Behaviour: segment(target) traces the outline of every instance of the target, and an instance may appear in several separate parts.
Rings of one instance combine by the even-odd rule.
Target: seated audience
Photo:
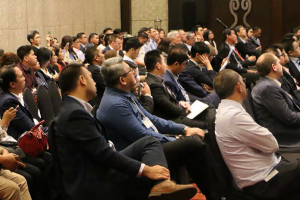
[[[103,32],[105,35],[109,34],[113,34],[113,32],[112,28],[105,28],[103,31]]]
[[[35,31],[31,31],[27,36],[27,39],[30,44],[31,44],[32,48],[32,49],[34,52],[35,54],[36,52],[40,47],[39,47],[41,43],[41,37],[38,31],[34,30]]]
[[[77,37],[73,37],[73,39],[72,46],[74,51],[80,60],[83,61],[85,60],[85,56],[84,54],[80,49],[80,44],[81,44],[79,39]]]
[[[109,44],[105,49],[104,48],[102,52],[104,55],[106,51],[110,50],[114,50],[118,51],[119,55],[123,57],[124,55],[122,50],[120,50],[122,45],[122,42],[120,38],[116,35],[110,35],[108,42]]]
[[[249,38],[248,43],[251,45],[249,46],[253,46],[257,49],[255,50],[262,50],[261,41],[260,43],[259,37],[261,37],[261,32],[262,32],[260,28],[256,26],[257,27],[254,27],[252,28],[253,32],[253,37]]]
[[[246,87],[242,77],[234,71],[225,69],[216,76],[214,82],[214,87],[221,100],[216,117],[215,128],[216,139],[223,158],[231,173],[236,183],[244,192],[253,196],[257,199],[299,199],[300,193],[298,181],[300,176],[300,169],[299,162],[290,163],[275,154],[279,148],[276,140],[272,134],[268,129],[258,125],[253,119],[245,110],[241,104],[245,99],[247,94]],[[264,54],[257,61],[259,74],[261,69],[258,65],[262,64],[260,59],[276,59],[277,65],[279,64],[277,58],[271,54]],[[273,69],[277,68],[273,63],[272,65]],[[289,195],[298,195],[290,198]],[[280,123],[276,121],[273,125]]]
[[[64,54],[64,62],[69,63],[78,62],[82,62],[82,60],[80,60],[78,56],[74,50],[73,47],[74,42],[73,41],[73,37],[67,35],[62,38],[61,47],[62,51]]]
[[[109,50],[105,52],[104,57],[107,59],[114,57],[120,56],[118,55],[118,51],[114,50]]]
[[[3,54],[0,58],[0,68],[1,68],[6,65],[19,64],[21,61],[19,57],[14,53],[10,52],[7,52]]]
[[[281,88],[281,84],[278,80],[283,74],[282,70],[282,66],[279,59],[271,53],[265,53],[259,57],[256,65],[257,67],[258,73],[261,77],[255,86],[252,91],[253,103],[258,123],[263,126],[270,130],[277,140],[280,146],[285,147],[300,147],[300,109],[289,94]]]
[[[105,39],[104,41],[105,34],[104,33],[100,33],[99,36],[99,44],[97,48],[98,48],[98,50],[102,52],[104,48],[105,49],[106,48],[105,43]]]
[[[64,189],[68,199],[78,200],[87,199],[99,199],[99,197],[110,200],[123,199],[144,199],[149,195],[149,199],[161,199],[161,197],[177,200],[190,198],[196,193],[196,189],[192,186],[188,185],[178,185],[170,180],[170,173],[166,166],[168,165],[160,144],[154,137],[145,137],[135,142],[121,152],[115,151],[108,142],[106,134],[96,119],[91,116],[92,107],[87,102],[96,97],[96,88],[90,72],[82,65],[76,65],[72,64],[65,67],[61,72],[59,82],[62,91],[66,96],[60,114],[56,117],[54,127],[58,157],[60,161],[60,167],[62,171],[62,181]]]
[[[214,33],[210,30],[205,30],[203,35],[204,41],[204,43],[208,45],[212,45],[215,49],[216,53],[215,51],[216,55],[218,54],[217,47],[217,46],[214,40]]]
[[[86,51],[86,62],[90,64],[88,65],[87,69],[91,72],[93,79],[96,84],[97,94],[97,96],[88,102],[93,106],[95,105],[98,106],[99,106],[100,103],[106,86],[103,80],[103,78],[100,72],[101,66],[105,59],[104,54],[103,55],[101,51],[99,51],[97,47],[93,46],[94,47],[89,47]]]
[[[58,66],[56,64],[58,60],[58,58],[55,53],[54,47],[48,47],[48,51],[49,49],[52,53],[52,55],[48,66],[47,67],[47,68],[52,76],[56,75],[54,74],[59,74],[60,71]],[[58,48],[60,47],[55,47]]]
[[[235,47],[237,47],[236,48],[242,57],[243,59],[247,59],[248,56],[256,56],[257,58],[261,55],[261,51],[259,50],[253,50],[250,48],[249,48],[247,36],[246,30],[243,26],[239,25],[234,28],[235,33],[237,36],[238,42]]]
[[[166,64],[162,56],[158,50],[154,50],[146,53],[145,62],[148,72],[147,76],[145,80],[148,84],[151,90],[154,102],[154,110],[153,114],[157,116],[167,120],[171,120],[177,123],[185,124],[185,125],[194,127],[203,128],[203,129],[207,128],[207,118],[215,113],[215,109],[210,107],[194,119],[190,119],[186,116],[190,113],[190,104],[185,101],[178,101],[175,94],[165,85],[164,80],[162,76],[166,73]]]
[[[87,46],[88,40],[86,34],[83,32],[81,32],[77,34],[77,37],[80,43],[80,46],[79,50],[81,50],[84,54],[86,50],[86,44]]]
[[[181,84],[179,81],[179,76],[184,69],[185,69],[187,61],[188,61],[188,57],[185,51],[180,48],[179,48],[175,47],[171,49],[168,57],[167,64],[167,69],[166,73],[162,76],[164,78],[164,82],[169,89],[175,94],[177,102],[178,101],[185,101],[189,103],[193,103],[196,100],[203,101],[201,102],[211,103],[217,108],[218,104],[220,101],[219,97],[217,96],[215,92],[212,93],[202,98],[198,97],[187,92],[184,87],[183,88]],[[203,91],[202,87],[192,80],[191,81],[189,81],[194,83],[195,88],[202,89]]]
[[[300,74],[299,67],[300,69],[299,58],[300,54],[299,43],[293,39],[286,39],[288,40],[283,41],[282,45],[289,58],[289,62],[286,65],[287,68],[289,68],[291,75],[296,79],[299,84],[300,82]]]
[[[140,75],[145,75],[146,69],[144,62],[144,58],[146,51],[147,53],[147,49],[146,45],[148,41],[149,38],[147,33],[143,32],[139,32],[138,37],[139,40],[143,45],[140,50],[138,57],[136,59],[136,63],[138,64],[139,68],[139,72],[143,74]]]
[[[202,25],[196,25],[193,29],[195,35],[196,41],[197,42],[204,42],[203,33],[204,35],[204,29]]]
[[[86,44],[86,49],[89,47],[93,46],[97,46],[99,42],[99,37],[97,33],[91,33],[89,36],[87,46]]]
[[[170,38],[166,37],[162,39],[157,48],[159,50],[160,50],[164,58],[165,62],[167,62],[167,59],[171,43],[172,40]]]
[[[17,54],[21,61],[19,65],[19,69],[21,70],[22,74],[22,75],[25,79],[25,88],[27,88],[31,90],[33,92],[35,92],[38,85],[34,71],[31,69],[37,65],[37,58],[35,54],[30,45],[26,45],[18,48],[17,53]],[[21,92],[23,89],[22,87],[22,89]]]
[[[167,37],[171,39],[171,41],[170,46],[178,44],[180,44],[180,37],[178,31],[172,31],[168,33],[167,36]]]
[[[59,71],[59,73],[62,69],[62,68],[66,66],[66,63],[64,61],[64,57],[65,57],[63,52],[61,48],[57,46],[54,46],[55,55],[57,56],[57,63],[54,64],[58,67]]]
[[[186,41],[185,43],[189,50],[189,56],[191,53],[191,49],[193,45],[194,45],[196,40],[195,39],[195,34],[192,32],[186,32]]]
[[[244,60],[235,47],[237,43],[237,37],[233,29],[225,29],[223,33],[223,38],[224,44],[223,42],[219,50],[219,54],[216,57],[220,67],[221,67],[220,64],[224,58],[228,57],[230,52],[232,52],[230,55],[228,64],[226,65],[226,69],[231,69],[235,71],[241,75],[242,77],[246,78],[247,84],[249,84],[256,81],[259,77],[256,72],[252,69],[249,67],[255,64],[256,58],[255,56],[250,56],[249,58],[245,59]]]
[[[158,29],[159,36],[162,40],[165,36],[165,31],[164,30],[160,28],[161,29]]]
[[[187,39],[186,34],[186,32],[182,29],[178,30],[178,31],[180,39],[180,43],[183,44],[185,44]]]

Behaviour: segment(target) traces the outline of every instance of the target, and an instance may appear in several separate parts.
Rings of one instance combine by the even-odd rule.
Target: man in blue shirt
[[[107,86],[104,95],[97,113],[97,118],[104,126],[107,136],[114,144],[117,150],[122,150],[137,140],[146,136],[155,136],[161,143],[170,169],[181,166],[185,166],[201,190],[205,195],[209,195],[206,182],[208,169],[205,160],[205,153],[206,155],[205,145],[202,140],[204,137],[204,131],[198,128],[192,128],[156,117],[147,112],[139,103],[133,94],[130,93],[131,88],[136,84],[136,79],[131,68],[120,57],[117,57],[106,60],[103,64],[101,70],[102,75]],[[179,139],[162,135],[163,134],[186,135]]]

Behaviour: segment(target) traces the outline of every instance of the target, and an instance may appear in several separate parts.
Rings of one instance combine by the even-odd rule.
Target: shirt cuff
[[[147,94],[143,96],[147,96],[153,99],[154,98],[150,95]]]
[[[145,165],[143,162],[140,167],[139,171],[137,175],[137,177],[140,177],[144,169]]]

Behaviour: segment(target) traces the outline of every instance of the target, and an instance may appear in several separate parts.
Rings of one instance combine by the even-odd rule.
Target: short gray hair
[[[188,40],[195,35],[194,34],[193,32],[192,32],[186,32],[186,39]]]
[[[171,39],[175,38],[176,34],[179,34],[178,31],[172,31],[168,33],[167,36],[167,37]]]
[[[122,63],[123,61],[122,57],[113,57],[113,58],[106,59],[102,65],[101,69],[101,73],[105,82],[106,86],[112,86],[110,87],[117,85],[119,82],[119,78],[122,74],[126,73],[126,70],[124,64]]]

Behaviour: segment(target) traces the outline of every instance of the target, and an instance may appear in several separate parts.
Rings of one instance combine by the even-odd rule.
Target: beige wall
[[[133,0],[131,1],[132,7],[132,35],[136,35],[138,31],[141,27],[154,27],[154,21],[157,17],[162,20],[162,27],[166,32],[168,29],[168,0]]]
[[[92,32],[101,33],[105,27],[117,28],[121,28],[120,13],[120,0],[0,0],[0,48],[4,49],[7,53],[9,51],[16,52],[17,48],[22,45],[29,44],[27,41],[27,33],[32,30],[36,30],[40,32],[42,39],[42,46],[46,46],[45,38],[48,31],[51,31],[53,36],[57,37],[60,41],[64,35],[69,35],[74,36],[79,32],[84,32],[88,35]]]

